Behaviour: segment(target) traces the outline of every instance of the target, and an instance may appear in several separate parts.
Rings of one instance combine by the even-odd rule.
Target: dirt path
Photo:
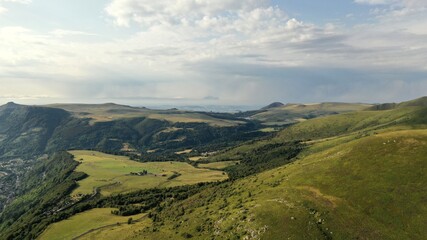
[[[315,198],[320,200],[326,204],[327,205],[334,208],[338,206],[338,204],[343,200],[339,198],[331,195],[327,195],[323,193],[318,189],[311,186],[299,186],[301,187],[297,187],[297,189],[304,190],[310,193]]]
[[[89,230],[71,239],[73,240],[77,240],[89,234],[99,230],[107,229],[113,227],[118,226],[118,224],[129,224],[126,222],[118,222],[120,223],[116,223],[103,226]],[[148,216],[149,215],[145,215],[140,218],[132,221],[135,223],[135,222],[139,222],[147,218]],[[128,216],[131,217],[133,216]]]

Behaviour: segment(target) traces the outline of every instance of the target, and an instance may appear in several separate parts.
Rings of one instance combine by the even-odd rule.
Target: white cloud
[[[400,0],[355,0],[355,2],[361,4],[378,5],[382,5],[394,3]]]
[[[0,15],[4,13],[9,11],[10,10],[6,8],[1,5],[2,2],[18,3],[21,4],[29,4],[33,1],[31,0],[0,0]]]
[[[355,2],[360,4],[377,5],[398,5],[411,8],[416,7],[422,7],[427,6],[427,2],[424,0],[355,0]]]
[[[24,4],[28,4],[32,3],[32,0],[0,0],[0,2],[8,2],[17,3]]]
[[[54,31],[50,32],[53,35],[58,37],[75,36],[96,36],[96,34],[80,31],[69,30],[61,29],[55,29]]]
[[[8,9],[3,7],[0,5],[0,14],[2,14],[8,11]]]
[[[154,1],[146,0],[113,0],[106,8],[106,12],[110,15],[115,18],[117,24],[121,26],[128,26],[132,21],[149,27],[156,24],[169,24],[173,25],[186,24],[190,24],[202,19],[205,17],[233,15],[238,11],[242,11],[252,10],[266,5],[267,0],[248,0],[244,1],[236,0],[218,0],[214,1],[206,0],[179,0],[175,1],[161,0]]]

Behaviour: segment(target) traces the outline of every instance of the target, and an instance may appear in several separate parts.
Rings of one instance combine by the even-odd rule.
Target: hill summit
[[[266,110],[268,109],[280,107],[284,106],[284,104],[280,102],[276,102],[272,103],[262,108],[262,110]]]

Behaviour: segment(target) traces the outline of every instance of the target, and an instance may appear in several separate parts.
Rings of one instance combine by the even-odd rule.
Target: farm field
[[[90,230],[114,224],[120,223],[120,225],[128,225],[127,222],[130,217],[134,220],[137,220],[144,217],[147,214],[139,214],[137,215],[124,217],[111,214],[111,211],[116,209],[110,208],[97,208],[99,209],[94,209],[78,214],[74,216],[69,219],[50,225],[46,230],[39,238],[41,240],[70,240]]]
[[[214,169],[218,169],[220,170],[225,168],[231,166],[235,165],[239,163],[239,161],[224,161],[220,162],[216,162],[204,164],[199,164],[198,167],[201,168]]]
[[[193,150],[191,149],[186,149],[188,150],[178,151],[180,152],[175,152],[175,154],[179,155],[191,153]]]
[[[192,161],[196,162],[207,158],[208,157],[200,156],[196,156],[194,157],[190,157],[189,160]]]
[[[76,170],[78,172],[84,172],[90,176],[78,182],[80,186],[72,192],[72,196],[76,196],[82,194],[92,194],[95,188],[99,188],[102,195],[107,196],[113,194],[124,193],[144,189],[158,187],[168,187],[199,183],[202,182],[221,181],[227,179],[227,175],[223,172],[206,169],[195,168],[187,163],[179,162],[156,162],[142,163],[130,160],[128,157],[111,155],[93,151],[70,151],[74,158],[81,163]],[[146,170],[148,174],[141,176],[131,174],[140,173]],[[175,174],[180,175],[172,179],[167,179]]]

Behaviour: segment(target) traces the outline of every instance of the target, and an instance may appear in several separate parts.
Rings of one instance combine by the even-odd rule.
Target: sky
[[[427,95],[427,0],[421,0],[230,0],[90,0],[0,0],[0,104],[11,101],[28,104],[41,104],[58,102],[93,103],[113,102],[134,105],[156,104],[261,105],[276,101],[308,103],[319,102],[398,102]]]

